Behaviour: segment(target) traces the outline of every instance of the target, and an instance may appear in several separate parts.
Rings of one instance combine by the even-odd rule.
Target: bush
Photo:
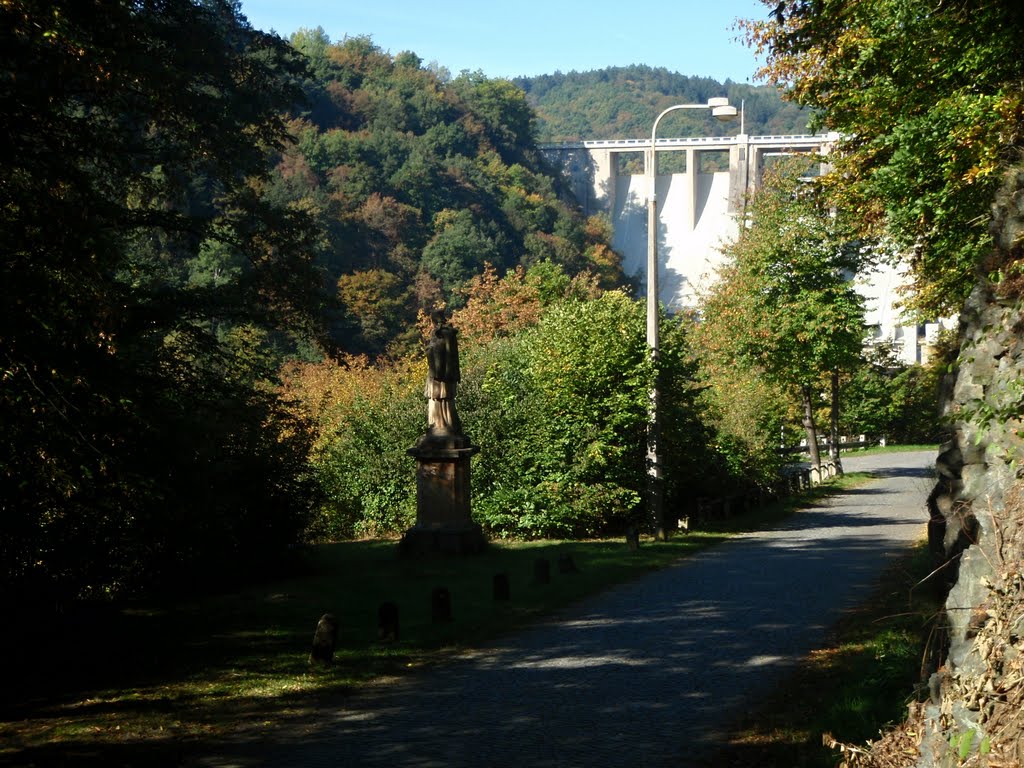
[[[468,333],[462,347],[457,407],[468,436],[482,449],[472,460],[473,517],[493,535],[521,538],[586,537],[619,531],[644,519],[642,500],[646,485],[646,438],[648,399],[653,373],[646,340],[645,306],[617,291],[587,301],[574,298],[551,302],[534,325],[509,336],[506,332]],[[312,415],[322,426],[314,465],[328,500],[313,529],[318,538],[401,534],[415,520],[415,465],[405,452],[425,429],[422,384],[427,371],[423,362],[372,365],[352,358],[343,369],[306,364],[304,383],[294,383],[304,404],[319,404]],[[687,322],[665,320],[661,358],[663,455],[668,506],[685,506],[688,497],[728,483],[730,464],[711,449],[713,434],[700,415],[687,342]],[[471,302],[472,318],[480,315]]]
[[[325,498],[307,533],[315,540],[334,540],[359,536],[386,536],[400,533],[415,522],[415,462],[405,454],[425,428],[425,407],[422,392],[425,364],[371,364],[363,358],[345,358],[341,367],[330,363],[293,365],[285,379],[293,397],[293,407],[307,411],[319,426],[311,462]]]
[[[911,444],[925,444],[940,441],[941,429],[939,413],[939,392],[944,356],[940,354],[928,365],[908,365],[897,360],[891,348],[880,346],[867,351],[863,362],[842,390],[841,432],[854,435],[865,434],[874,439],[884,436],[891,442]]]

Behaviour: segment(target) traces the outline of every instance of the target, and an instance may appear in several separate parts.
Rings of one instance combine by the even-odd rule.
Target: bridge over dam
[[[698,296],[714,282],[716,270],[724,261],[720,248],[737,237],[747,201],[760,185],[765,168],[782,156],[806,155],[808,176],[827,171],[826,154],[839,137],[836,133],[810,135],[736,136],[676,138],[659,138],[655,145],[656,166],[655,187],[658,210],[659,297],[670,312],[696,306]],[[646,286],[648,180],[645,174],[651,146],[650,139],[596,140],[544,145],[540,148],[549,162],[563,173],[586,215],[606,214],[613,226],[613,246],[623,257],[624,272]],[[907,362],[923,361],[939,329],[952,321],[917,326],[903,322],[895,305],[902,279],[897,269],[882,268],[857,287],[867,300],[867,323],[872,327],[875,340],[896,342],[900,357]]]

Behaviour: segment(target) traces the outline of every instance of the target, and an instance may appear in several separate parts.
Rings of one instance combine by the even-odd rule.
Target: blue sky
[[[752,51],[737,40],[736,18],[765,18],[769,9],[758,0],[671,0],[657,4],[603,0],[568,3],[557,0],[519,0],[515,2],[489,2],[485,0],[365,0],[355,3],[336,0],[242,0],[241,9],[253,26],[287,37],[298,28],[322,27],[334,42],[348,36],[369,35],[380,48],[393,54],[411,49],[427,64],[435,62],[456,75],[465,70],[482,71],[488,78],[526,76],[639,64],[665,68],[684,75],[711,77],[721,81],[753,82],[758,62]]]

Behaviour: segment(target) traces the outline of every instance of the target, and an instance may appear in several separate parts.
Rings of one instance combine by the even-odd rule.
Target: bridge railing
[[[733,136],[686,137],[680,138],[658,138],[655,147],[692,146],[712,145],[723,146],[731,146],[737,144],[818,146],[836,141],[840,134],[830,133],[826,134],[797,134],[749,136],[745,137]],[[540,145],[542,150],[576,149],[647,149],[650,145],[649,139],[619,139],[615,140],[588,140]]]

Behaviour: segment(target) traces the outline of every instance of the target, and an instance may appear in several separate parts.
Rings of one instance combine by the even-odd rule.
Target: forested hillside
[[[535,118],[522,93],[508,82],[466,73],[454,79],[424,67],[413,52],[389,55],[362,36],[331,43],[321,29],[294,34],[292,44],[308,57],[313,71],[304,84],[309,104],[288,125],[298,142],[281,155],[268,195],[273,201],[310,212],[320,223],[325,238],[317,256],[340,303],[332,333],[342,350],[376,353],[415,338],[416,313],[443,302],[450,308],[463,304],[466,282],[490,264],[500,271],[549,261],[572,275],[588,270],[598,274],[605,288],[623,283],[617,259],[608,246],[608,227],[582,218],[573,200],[559,194],[559,182],[546,170],[535,144]]]
[[[648,137],[655,117],[666,107],[681,103],[704,103],[711,97],[727,96],[732,104],[744,107],[746,132],[753,135],[806,133],[810,112],[791,102],[783,102],[778,90],[771,86],[755,86],[727,81],[722,83],[710,78],[686,76],[662,68],[635,65],[627,67],[612,67],[596,71],[560,73],[514,80],[527,93],[527,101],[537,111],[539,140],[543,143],[595,139],[635,139]],[[739,123],[718,123],[701,114],[680,114],[673,117],[672,132],[678,135],[723,135],[738,133]]]

